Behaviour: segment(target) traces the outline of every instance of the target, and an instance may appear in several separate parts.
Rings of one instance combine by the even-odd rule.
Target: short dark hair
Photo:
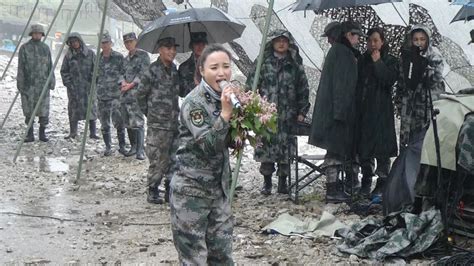
[[[230,60],[232,60],[232,55],[223,45],[215,43],[211,44],[209,44],[203,51],[200,57],[199,56],[198,65],[199,67],[203,67],[206,60],[209,55],[216,52],[223,52],[227,54]]]
[[[377,33],[378,33],[382,41],[385,41],[385,37],[383,29],[378,27],[373,28],[369,29],[367,35],[367,40],[372,34]]]

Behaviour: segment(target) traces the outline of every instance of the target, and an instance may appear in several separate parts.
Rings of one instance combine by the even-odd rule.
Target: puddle
[[[66,161],[66,157],[46,157],[42,156],[36,157],[22,156],[18,157],[18,162],[29,163],[33,163],[34,167],[40,171],[43,172],[68,172],[69,170],[69,165]]]

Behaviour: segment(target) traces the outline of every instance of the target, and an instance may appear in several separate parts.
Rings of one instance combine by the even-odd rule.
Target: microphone
[[[230,97],[233,107],[237,109],[241,108],[241,106],[240,102],[234,93],[231,93]],[[222,91],[229,86],[234,86],[231,83],[225,80],[223,80],[219,82],[219,86]]]

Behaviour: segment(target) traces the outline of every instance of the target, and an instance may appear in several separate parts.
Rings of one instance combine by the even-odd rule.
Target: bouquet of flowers
[[[255,148],[262,145],[263,138],[270,140],[272,134],[277,133],[277,112],[276,105],[267,101],[266,97],[261,97],[258,92],[250,91],[239,93],[237,96],[241,104],[241,108],[237,109],[234,109],[234,113],[230,122],[231,128],[231,138],[235,144],[235,148],[232,154],[238,154],[243,150],[246,140],[248,140],[251,146]]]

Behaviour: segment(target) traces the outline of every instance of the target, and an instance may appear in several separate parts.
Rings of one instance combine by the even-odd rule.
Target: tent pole
[[[43,87],[42,91],[33,111],[33,114],[30,119],[27,126],[26,130],[21,139],[16,151],[15,155],[12,162],[16,162],[16,160],[21,150],[22,146],[23,145],[28,132],[34,121],[36,115],[47,90],[49,89],[49,83],[52,78],[54,71],[61,56],[62,51],[64,48],[67,38],[69,35],[80,9],[82,5],[83,0],[80,0],[79,4],[75,12],[73,19],[70,24],[67,33],[66,38],[63,42],[61,46],[60,50],[56,58],[51,70],[45,83]]]
[[[260,72],[263,61],[264,50],[272,16],[273,12],[274,0],[270,0],[266,15],[265,24],[263,32],[262,37],[259,54],[257,62],[256,70],[252,86],[252,91],[256,91],[257,84],[260,77]],[[239,173],[243,154],[242,150],[238,152],[236,166],[233,174],[230,192],[230,201],[232,201],[237,183]]]
[[[78,164],[78,168],[76,178],[74,182],[77,183],[80,177],[82,168],[83,158],[84,154],[88,128],[89,128],[89,120],[91,116],[91,111],[93,103],[93,100],[96,95],[96,84],[99,67],[100,52],[100,48],[101,40],[104,30],[105,21],[107,16],[108,2],[110,1],[106,0],[105,1],[100,29],[98,38],[98,42],[96,52],[96,56],[94,64],[93,74],[91,86],[88,100],[88,104],[85,124],[83,136],[81,146],[81,152]]]

